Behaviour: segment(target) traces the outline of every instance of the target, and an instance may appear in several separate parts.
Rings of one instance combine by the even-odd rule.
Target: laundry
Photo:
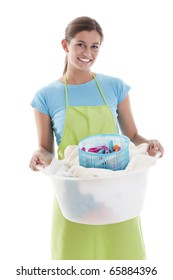
[[[114,152],[117,152],[121,150],[121,148],[118,144],[114,145],[113,146],[113,142],[114,141],[110,140],[107,147],[107,145],[104,145],[96,147],[92,147],[87,150],[85,147],[81,147],[83,148],[81,150],[92,153],[107,154]]]
[[[49,167],[45,168],[44,172],[49,175],[53,185],[56,197],[62,212],[65,218],[73,222],[82,224],[99,225],[117,223],[128,220],[138,216],[141,213],[144,201],[147,183],[147,176],[149,167],[156,163],[159,156],[159,153],[155,158],[147,155],[148,144],[142,144],[139,146],[135,146],[132,142],[129,147],[129,151],[131,156],[130,161],[125,170],[120,170],[114,171],[109,169],[95,168],[86,168],[79,165],[79,154],[78,156],[79,147],[76,145],[67,146],[64,153],[64,160],[53,159]]]
[[[139,170],[146,169],[150,167],[155,164],[159,156],[159,153],[156,157],[152,157],[147,154],[148,144],[144,143],[137,146],[130,142],[129,149],[130,160],[127,166],[124,170],[119,170],[115,171],[107,169],[93,168],[86,168],[79,165],[78,146],[74,145],[67,146],[64,152],[64,160],[58,160],[55,156],[48,167],[43,168],[39,166],[38,168],[45,174],[49,176],[49,175],[53,175],[67,177],[89,178],[100,177],[105,177],[120,176],[120,175]]]

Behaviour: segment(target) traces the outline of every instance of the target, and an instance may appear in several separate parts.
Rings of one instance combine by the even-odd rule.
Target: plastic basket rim
[[[127,176],[127,177],[131,175],[134,175],[140,173],[148,173],[150,168],[151,167],[147,167],[143,168],[140,168],[140,169],[129,172],[124,172],[122,175],[122,173],[116,176],[112,174],[105,176],[101,176],[89,178],[83,177],[85,178],[79,177],[81,178],[77,177],[70,177],[64,176],[50,175],[50,178],[56,178],[61,180],[74,181],[96,181],[102,179],[100,180],[105,180],[114,178],[116,178],[114,179],[119,178],[123,176]],[[116,172],[118,171],[113,171]]]
[[[107,134],[99,134],[91,135],[80,140],[78,144],[79,145],[82,141],[92,138],[102,136],[112,136],[120,138],[123,138],[127,140],[127,142],[130,142],[130,140],[127,136],[119,134],[113,133],[109,133]]]

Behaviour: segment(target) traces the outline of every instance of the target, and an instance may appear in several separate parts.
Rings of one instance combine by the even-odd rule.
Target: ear
[[[63,39],[61,42],[62,46],[66,53],[67,51],[68,53],[68,44],[66,40],[67,39]]]

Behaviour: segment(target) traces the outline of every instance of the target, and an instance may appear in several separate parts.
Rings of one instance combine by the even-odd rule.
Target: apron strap
[[[66,107],[68,107],[68,95],[67,84],[66,75],[64,75],[64,81],[65,87],[66,101]]]
[[[101,95],[106,105],[109,107],[109,106],[106,100],[102,90],[96,78],[95,77],[94,73],[93,75],[92,75],[95,81]]]
[[[106,105],[109,107],[109,106],[106,100],[102,90],[97,80],[98,79],[96,79],[94,74],[92,74],[92,76],[94,79],[101,95]],[[66,101],[66,107],[70,106],[68,104],[68,95],[67,82],[66,75],[64,75],[64,81],[65,87]]]

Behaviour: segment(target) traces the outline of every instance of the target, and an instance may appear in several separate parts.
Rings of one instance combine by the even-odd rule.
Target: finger
[[[36,165],[30,164],[29,166],[32,171],[39,171],[36,167]]]
[[[151,140],[149,144],[148,150],[148,154],[151,156],[155,156],[159,151],[160,153],[160,157],[162,157],[164,152],[164,150],[162,146],[159,142],[158,140]]]
[[[150,147],[155,150],[159,150],[160,143],[156,140],[152,140],[151,144],[150,142]]]
[[[44,161],[37,158],[38,159],[33,158],[30,163],[29,166],[33,171],[39,171],[39,169],[37,167],[38,165],[44,167],[45,167],[45,162]]]
[[[160,157],[162,157],[164,152],[164,150],[161,144],[157,141],[155,141],[154,144],[154,151],[157,152],[155,153],[160,152]]]
[[[148,151],[149,156],[155,156],[156,155],[158,151],[156,151],[152,148],[151,147]]]
[[[164,153],[164,149],[160,143],[160,147],[159,150],[161,154],[160,158],[161,157],[162,157]]]
[[[31,169],[31,170],[35,171],[39,171],[39,168],[38,170],[36,162],[32,162],[34,161],[30,162],[29,166]]]

